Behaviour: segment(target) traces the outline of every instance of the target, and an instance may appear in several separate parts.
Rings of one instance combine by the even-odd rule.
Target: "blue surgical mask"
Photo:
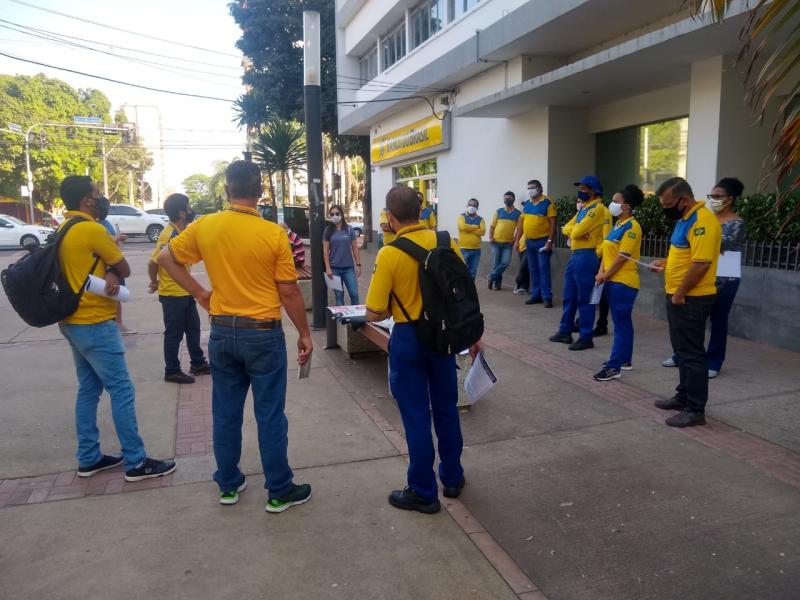
[[[591,195],[587,192],[583,191],[578,191],[577,196],[581,201],[585,202],[589,200]]]

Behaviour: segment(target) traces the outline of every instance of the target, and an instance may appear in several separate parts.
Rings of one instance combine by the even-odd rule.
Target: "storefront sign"
[[[371,158],[373,163],[379,163],[393,159],[426,153],[434,150],[445,149],[449,147],[449,113],[439,113],[413,123],[405,127],[373,139],[371,145]]]

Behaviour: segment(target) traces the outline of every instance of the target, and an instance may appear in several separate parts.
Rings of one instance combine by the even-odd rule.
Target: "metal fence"
[[[800,271],[800,241],[782,241],[746,240],[743,252],[743,266],[767,268],[795,271]],[[663,258],[667,256],[671,237],[648,234],[642,240],[641,255],[646,257]],[[559,230],[557,236],[556,247],[566,248],[566,240]]]

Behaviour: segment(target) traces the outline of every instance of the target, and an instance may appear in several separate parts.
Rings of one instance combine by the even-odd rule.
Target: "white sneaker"
[[[708,372],[708,378],[711,379],[718,377],[719,371],[711,369],[709,369]]]
[[[123,325],[124,326],[119,326],[119,330],[122,336],[123,335],[133,335],[138,333],[138,330],[133,329]]]
[[[662,366],[665,367],[677,367],[676,363],[672,357],[666,359],[662,362]]]
[[[520,295],[528,294],[528,290],[527,290],[518,287],[513,290],[513,294]]]
[[[633,368],[632,363],[628,362],[630,363],[625,363],[620,366],[621,370],[629,371],[633,370]]]

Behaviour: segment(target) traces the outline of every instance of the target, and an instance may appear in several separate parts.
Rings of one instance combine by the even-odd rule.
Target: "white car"
[[[0,215],[0,246],[6,246],[37,247],[47,241],[48,236],[54,232],[54,229],[39,225],[31,225],[13,216],[5,215]]]
[[[355,232],[357,236],[359,236],[363,235],[364,227],[364,223],[361,221],[355,221],[351,222],[347,222],[350,226]]]
[[[119,232],[128,236],[147,236],[150,241],[156,242],[161,232],[169,221],[168,217],[164,215],[156,215],[145,212],[131,205],[123,204],[110,204],[107,220],[113,225],[118,228]]]

